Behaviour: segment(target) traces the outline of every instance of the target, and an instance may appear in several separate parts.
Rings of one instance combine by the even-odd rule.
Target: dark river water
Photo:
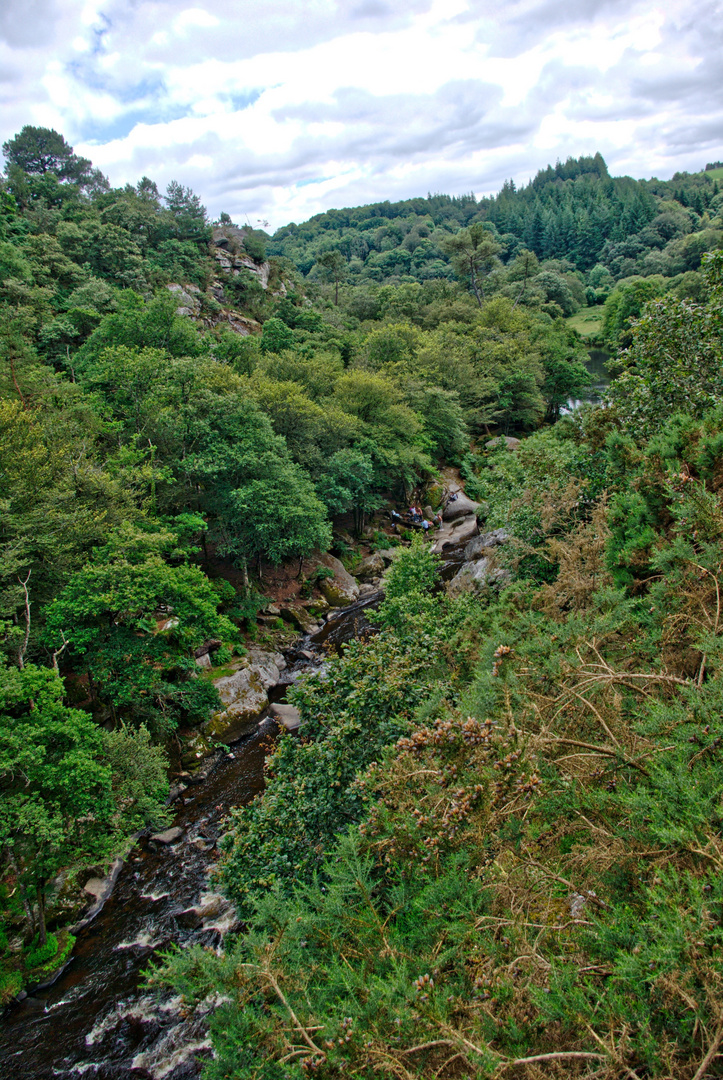
[[[588,352],[589,358],[585,365],[591,377],[591,383],[578,397],[569,399],[563,412],[572,412],[587,403],[595,405],[600,404],[604,393],[611,380],[610,375],[604,365],[606,361],[610,359],[610,354],[603,350],[591,348]]]

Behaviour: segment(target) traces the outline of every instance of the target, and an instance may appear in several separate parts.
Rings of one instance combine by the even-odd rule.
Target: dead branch
[[[692,1080],[702,1080],[705,1076],[708,1066],[717,1055],[719,1047],[723,1038],[723,1019],[721,1019],[711,1044],[706,1054],[695,1073]]]
[[[32,571],[29,570],[24,582],[18,577],[19,582],[23,588],[25,601],[25,619],[26,625],[23,643],[18,652],[18,666],[20,670],[24,670],[24,659],[27,651],[29,639],[31,620],[29,594],[28,587],[27,587]]]

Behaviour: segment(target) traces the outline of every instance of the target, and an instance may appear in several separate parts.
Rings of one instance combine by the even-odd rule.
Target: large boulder
[[[287,622],[303,633],[308,634],[316,632],[318,625],[306,609],[288,606],[281,607],[281,617]]]
[[[362,581],[378,577],[384,572],[385,566],[385,561],[383,557],[380,553],[375,553],[369,555],[360,562],[356,568],[355,573],[355,577]]]
[[[465,547],[464,556],[466,561],[471,561],[482,557],[488,549],[505,544],[510,539],[510,535],[505,529],[497,529],[474,537]]]
[[[483,558],[476,561],[463,563],[460,569],[447,585],[447,593],[452,597],[467,593],[476,593],[487,587],[500,589],[511,579],[509,571],[491,565],[491,559]]]
[[[286,661],[281,653],[264,650],[260,648],[250,647],[245,659],[249,666],[256,669],[258,673],[263,686],[267,689],[277,684],[280,680],[280,672],[286,668]]]
[[[443,512],[443,520],[447,522],[476,513],[479,508],[479,504],[470,499],[460,490],[457,495],[456,499],[448,502]]]
[[[289,731],[293,731],[298,729],[301,723],[301,716],[298,708],[288,704],[272,704],[270,708],[271,713],[279,723]]]
[[[493,450],[505,448],[512,451],[516,450],[519,447],[521,440],[514,437],[506,436],[499,436],[486,442],[485,446],[487,450]]]
[[[257,666],[250,665],[241,668],[233,674],[214,681],[224,707],[221,711],[214,713],[201,729],[204,735],[224,743],[234,742],[252,730],[269,704],[267,690],[269,685],[268,672],[265,677]]]
[[[331,607],[344,607],[356,601],[359,596],[359,587],[357,582],[346,570],[341,562],[337,558],[325,552],[318,559],[318,564],[332,571],[333,576],[321,579],[319,585],[320,590]]]

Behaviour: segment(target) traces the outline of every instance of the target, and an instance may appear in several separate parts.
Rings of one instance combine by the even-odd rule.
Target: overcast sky
[[[436,192],[485,194],[497,191],[507,176],[522,184],[549,161],[601,150],[613,174],[668,177],[678,169],[698,170],[711,160],[723,159],[723,0],[391,0],[200,0],[187,6],[180,0],[0,0],[0,135],[6,140],[27,123],[55,127],[117,185],[148,175],[164,187],[171,178],[193,187],[215,217],[223,209],[239,221],[269,220],[270,229],[328,208]]]

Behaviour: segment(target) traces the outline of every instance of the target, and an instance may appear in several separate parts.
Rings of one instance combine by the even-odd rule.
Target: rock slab
[[[453,597],[466,593],[476,593],[487,587],[501,589],[511,578],[508,570],[491,566],[491,560],[487,558],[482,558],[476,561],[465,562],[452,580],[447,584],[447,594]]]
[[[482,557],[486,550],[505,544],[510,538],[510,534],[504,529],[498,529],[477,536],[468,543],[465,548],[464,555],[466,561],[471,561]]]
[[[460,490],[455,500],[448,502],[443,512],[443,521],[448,522],[471,515],[475,515],[481,505],[470,499]]]

